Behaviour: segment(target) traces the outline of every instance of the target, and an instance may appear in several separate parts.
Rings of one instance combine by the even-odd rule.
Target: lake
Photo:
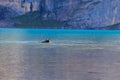
[[[120,31],[116,30],[117,31],[103,30],[75,30],[71,30],[41,29],[15,29],[1,28],[0,31],[0,80],[119,80],[120,78]],[[44,40],[48,38],[51,39],[51,43],[48,44],[44,43],[40,43]]]

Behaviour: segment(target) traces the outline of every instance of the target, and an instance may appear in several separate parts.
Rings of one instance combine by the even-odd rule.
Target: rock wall
[[[40,10],[40,5],[42,5],[42,11],[40,12],[44,11],[42,16],[44,16],[48,18],[52,18],[58,20],[66,22],[67,24],[73,28],[86,29],[88,29],[93,28],[106,26],[118,23],[120,23],[120,0],[24,0],[25,2],[23,7],[21,7],[21,1],[13,0],[15,1],[10,3],[6,1],[2,2],[0,2],[1,5],[10,6],[18,11],[19,14],[23,14],[30,11],[30,2],[32,2],[33,6],[33,11]]]
[[[118,23],[120,23],[120,7],[119,3],[120,5],[120,0],[54,0],[54,3],[50,6],[49,4],[49,8],[50,7],[54,5],[54,8],[53,13],[56,13],[57,15],[57,19],[63,21],[67,22],[71,27],[75,28],[86,29],[86,28],[88,29],[93,28],[106,26]]]
[[[18,14],[19,15],[26,14],[24,13],[30,12],[30,2],[32,2],[33,7],[33,11],[39,10],[38,9],[38,5],[39,5],[38,1],[34,1],[34,0],[33,1],[29,0],[25,0],[25,2],[22,1],[24,0],[0,0],[0,5],[4,6],[9,7],[16,11]]]

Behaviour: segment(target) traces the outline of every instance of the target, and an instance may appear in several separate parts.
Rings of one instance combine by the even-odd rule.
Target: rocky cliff
[[[63,20],[67,22],[70,26],[74,28],[87,29],[93,28],[106,26],[115,24],[120,22],[120,7],[119,3],[120,5],[120,0],[64,0],[62,1],[58,0],[59,2],[54,4],[57,4],[57,11],[56,9],[58,17],[59,20]]]
[[[120,5],[120,0],[23,0],[23,2],[25,2],[32,3],[36,1],[36,2],[40,4],[33,4],[32,7],[28,6],[30,7],[27,8],[31,8],[33,7],[36,6],[36,9],[34,10],[38,10],[40,12],[40,16],[43,18],[47,19],[50,18],[54,19],[58,21],[62,21],[68,25],[69,27],[79,29],[91,29],[107,26],[115,24],[120,23],[120,7],[119,3]],[[64,26],[65,25],[61,26],[64,27]]]

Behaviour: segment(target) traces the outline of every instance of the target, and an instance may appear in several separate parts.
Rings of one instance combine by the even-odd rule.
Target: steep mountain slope
[[[120,7],[119,3],[120,5],[120,0],[65,0],[62,7],[58,11],[59,16],[58,14],[58,16],[60,20],[63,20],[68,21],[68,25],[69,24],[73,27],[75,28],[86,29],[100,27],[106,26],[118,23],[120,22]]]
[[[116,24],[110,25],[109,26],[101,27],[93,28],[96,30],[120,30],[120,23]]]
[[[44,5],[45,6],[41,6],[46,10],[42,10],[44,11],[44,15],[43,15],[45,18],[45,14],[49,13],[49,15],[47,15],[48,18],[51,17],[57,20],[63,21],[67,23],[70,27],[80,29],[89,29],[93,28],[106,26],[115,24],[120,22],[120,7],[119,3],[120,5],[120,0],[40,0],[43,1]]]
[[[6,19],[14,17],[18,15],[16,11],[13,9],[12,8],[0,5],[0,20]]]
[[[120,23],[120,4],[120,0],[22,0],[22,2],[25,3],[29,4],[29,7],[26,8],[31,8],[28,10],[34,10],[32,9],[34,6],[38,6],[36,8],[39,13],[40,16],[38,17],[41,19],[45,19],[45,20],[49,19],[53,19],[57,21],[61,21],[68,25],[70,28],[81,29],[93,29],[111,25],[115,24]],[[32,4],[36,2],[39,4]],[[24,4],[25,7],[26,4]],[[64,27],[64,25],[61,26]]]

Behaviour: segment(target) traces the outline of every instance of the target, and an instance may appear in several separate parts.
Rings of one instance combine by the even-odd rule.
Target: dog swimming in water
[[[50,43],[52,41],[49,39],[45,39],[47,40],[42,41],[42,43]]]

